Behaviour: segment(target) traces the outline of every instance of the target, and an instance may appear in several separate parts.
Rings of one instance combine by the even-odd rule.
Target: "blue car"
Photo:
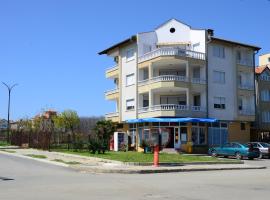
[[[223,145],[218,147],[214,147],[210,148],[208,152],[209,154],[210,155],[214,157],[222,156],[226,157],[231,156],[235,157],[238,159],[242,159],[243,157],[247,157],[248,159],[252,159],[257,158],[260,156],[260,152],[258,148],[254,148],[252,145],[248,144],[242,144],[235,142],[230,142],[232,143],[227,143]]]

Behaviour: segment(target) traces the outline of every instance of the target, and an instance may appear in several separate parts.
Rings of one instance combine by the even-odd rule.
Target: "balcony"
[[[159,105],[156,105],[148,107],[143,107],[138,109],[139,117],[143,117],[141,118],[148,117],[169,117],[167,116],[176,117],[185,117],[189,116],[196,117],[205,117],[206,115],[206,109],[200,106],[189,106],[185,105],[169,104],[163,104]]]
[[[154,77],[150,79],[139,81],[138,83],[139,87],[141,85],[146,85],[151,83],[160,82],[175,82],[173,81],[182,82],[188,82],[188,78],[185,76],[168,75],[162,75],[164,76],[160,76]]]
[[[106,78],[117,78],[119,75],[119,68],[117,64],[116,66],[109,68],[106,70]]]
[[[244,66],[253,67],[253,63],[252,60],[246,59],[240,59],[242,60],[237,60],[237,64],[240,65]]]
[[[246,109],[244,110],[239,110],[239,115],[250,116],[254,116],[255,115],[255,111],[250,110]]]
[[[110,120],[114,122],[119,122],[119,113],[117,112],[111,112],[113,113],[109,113],[105,115],[105,119],[108,120]]]
[[[192,83],[197,84],[206,84],[206,80],[199,78],[192,78],[191,81]]]
[[[159,57],[166,56],[176,56],[192,58],[200,60],[205,60],[205,54],[200,52],[197,52],[189,50],[179,48],[175,47],[160,47],[162,48],[158,48],[139,57],[138,60],[139,63]]]
[[[238,87],[239,89],[244,90],[252,90],[253,92],[254,88],[254,85],[250,84],[239,84]]]
[[[119,89],[117,88],[115,89],[106,91],[105,94],[106,101],[107,100],[112,100],[120,98],[119,97]]]

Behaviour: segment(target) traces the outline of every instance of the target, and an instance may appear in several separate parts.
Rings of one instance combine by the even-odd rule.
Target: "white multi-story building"
[[[254,55],[261,48],[249,45],[214,37],[213,30],[207,29],[195,29],[175,19],[171,19],[150,32],[139,33],[99,53],[108,55],[114,58],[116,65],[106,71],[106,77],[114,80],[116,89],[105,92],[106,99],[116,101],[116,111],[106,115],[106,119],[124,124],[122,131],[131,136],[131,144],[138,149],[142,140],[150,138],[152,129],[167,132],[170,138],[167,147],[180,149],[187,151],[192,146],[194,151],[204,149],[209,145],[231,141],[249,141],[250,135],[250,122],[255,121],[254,60]]]

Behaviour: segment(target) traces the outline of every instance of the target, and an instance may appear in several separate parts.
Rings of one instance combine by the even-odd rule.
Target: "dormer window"
[[[170,32],[173,33],[175,32],[175,28],[171,27],[173,28],[170,28]]]

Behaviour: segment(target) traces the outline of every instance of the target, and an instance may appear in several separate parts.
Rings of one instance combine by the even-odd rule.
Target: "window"
[[[215,45],[214,47],[213,45],[213,55],[214,57],[225,58],[225,48],[224,47],[219,45]]]
[[[268,90],[262,90],[261,93],[261,100],[264,101],[270,101],[270,91]]]
[[[148,129],[144,129],[143,132],[143,138],[146,142],[147,141],[150,139],[150,130]]]
[[[126,86],[129,86],[135,84],[135,76],[133,72],[132,74],[126,75]]]
[[[133,110],[135,107],[135,103],[134,99],[129,99],[127,100],[126,101],[126,110]]]
[[[180,139],[182,144],[186,144],[187,142],[187,127],[180,127]]]
[[[223,109],[225,109],[225,97],[214,97],[214,108]]]
[[[243,100],[244,99],[240,98],[238,100],[238,110],[242,110],[243,108]]]
[[[173,28],[170,28],[170,32],[173,33],[175,32],[175,28],[171,27]]]
[[[262,122],[270,122],[270,111],[263,111],[262,114]]]
[[[225,82],[225,72],[217,71],[213,71],[213,81],[216,83],[224,84]]]
[[[129,61],[134,59],[134,49],[128,49],[126,52],[126,61]]]
[[[241,51],[237,51],[237,59],[238,61],[242,60],[241,57]]]
[[[245,123],[241,123],[240,126],[241,126],[241,130],[246,130]]]
[[[192,127],[192,140],[193,144],[198,145],[202,145],[206,143],[206,139],[205,128],[196,127]]]

